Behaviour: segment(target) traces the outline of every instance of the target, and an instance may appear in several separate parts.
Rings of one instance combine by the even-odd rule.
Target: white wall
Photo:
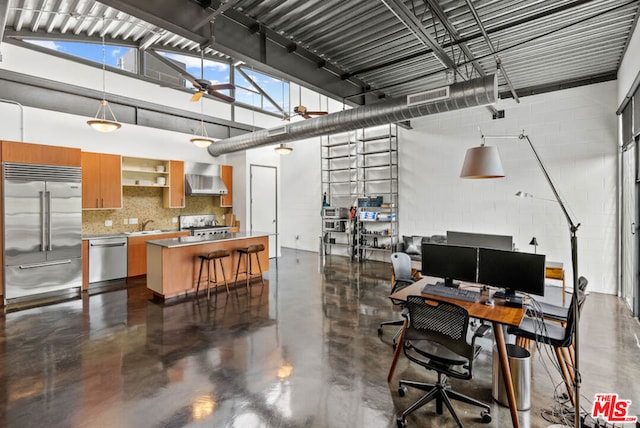
[[[531,139],[574,218],[579,224],[579,274],[588,277],[591,291],[616,293],[616,169],[617,161],[616,138],[616,81],[522,98],[519,105],[510,100],[504,101],[497,107],[505,109],[506,119],[492,120],[485,108],[476,108],[430,116],[412,121],[415,130],[400,132],[400,234],[443,234],[448,230],[513,235],[516,247],[523,251],[534,252],[528,242],[535,235],[539,243],[538,252],[545,254],[549,260],[564,262],[567,278],[572,276],[568,226],[558,204],[552,201],[518,198],[513,195],[520,190],[533,194],[536,198],[555,199],[526,142],[519,140],[487,140],[487,145],[498,146],[507,178],[492,180],[462,180],[459,176],[466,149],[480,145],[479,125],[485,135],[517,135],[524,129]]]

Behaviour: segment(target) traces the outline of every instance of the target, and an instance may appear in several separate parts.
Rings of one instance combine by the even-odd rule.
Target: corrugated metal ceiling
[[[45,37],[73,37],[88,40],[102,37],[145,47],[181,49],[196,54],[203,39],[189,38],[189,25],[177,25],[182,11],[197,5],[204,19],[210,19],[220,7],[224,7],[223,17],[250,29],[249,33],[267,30],[280,38],[276,41],[298,55],[303,48],[307,59],[317,57],[318,68],[330,72],[324,91],[338,98],[351,98],[346,90],[336,90],[331,79],[354,82],[353,96],[364,91],[377,96],[398,96],[446,83],[446,69],[425,40],[430,37],[458,68],[458,80],[496,72],[496,59],[471,10],[475,9],[515,90],[519,95],[614,78],[638,14],[637,0],[365,0],[230,0],[226,2],[184,0],[172,2],[175,6],[163,5],[164,19],[152,20],[153,6],[138,15],[134,0],[105,0],[107,4],[124,6],[130,13],[97,2],[84,0],[8,0],[4,38]],[[205,54],[233,62],[234,46],[217,46],[214,39],[213,48],[207,48]],[[295,66],[281,61],[284,76],[303,83],[308,75],[295,75]],[[415,16],[421,28],[411,28],[411,22],[398,17],[397,7]],[[503,74],[500,79],[500,96],[511,96]],[[168,7],[175,7],[176,21],[163,26],[172,11]],[[262,58],[272,71],[279,69],[278,62]],[[261,60],[250,64],[259,69]],[[316,82],[310,82],[310,86],[322,86]]]

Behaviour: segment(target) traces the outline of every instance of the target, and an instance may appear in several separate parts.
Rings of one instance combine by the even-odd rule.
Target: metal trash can
[[[513,386],[515,395],[517,410],[522,411],[529,410],[531,405],[530,393],[531,373],[531,355],[529,351],[521,347],[511,344],[506,345]],[[501,369],[497,347],[498,346],[494,346],[493,355],[493,381],[492,398],[502,405],[508,407],[508,400]]]

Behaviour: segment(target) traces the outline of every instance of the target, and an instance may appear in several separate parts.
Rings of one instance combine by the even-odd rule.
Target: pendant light
[[[286,145],[283,143],[273,149],[279,154],[282,155],[286,155],[292,152],[293,150],[294,149]]]
[[[94,119],[87,121],[88,125],[95,130],[101,132],[111,132],[118,129],[122,126],[117,120],[106,98],[106,86],[105,82],[106,78],[106,66],[105,43],[104,30],[105,32],[104,21],[103,17],[101,30],[102,32],[102,83],[103,97],[100,103],[100,105]],[[110,119],[107,119],[107,111],[109,114]]]
[[[209,138],[203,121],[201,119],[200,124],[200,135],[196,135],[196,136],[190,139],[190,142],[197,146],[201,148],[205,148],[215,142],[215,139]]]
[[[280,145],[274,148],[275,152],[281,155],[285,155],[290,154],[293,150],[293,148],[288,146],[283,143],[280,144]],[[283,106],[284,107],[284,81],[281,81]],[[286,117],[286,115],[284,112],[284,108],[283,109],[283,121]]]

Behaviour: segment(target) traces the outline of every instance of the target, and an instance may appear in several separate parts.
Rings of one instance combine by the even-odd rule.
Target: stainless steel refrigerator
[[[20,298],[78,287],[82,286],[81,231],[82,216],[81,199],[81,168],[73,167],[10,163],[6,162],[3,166],[3,229],[4,296],[7,301]]]

